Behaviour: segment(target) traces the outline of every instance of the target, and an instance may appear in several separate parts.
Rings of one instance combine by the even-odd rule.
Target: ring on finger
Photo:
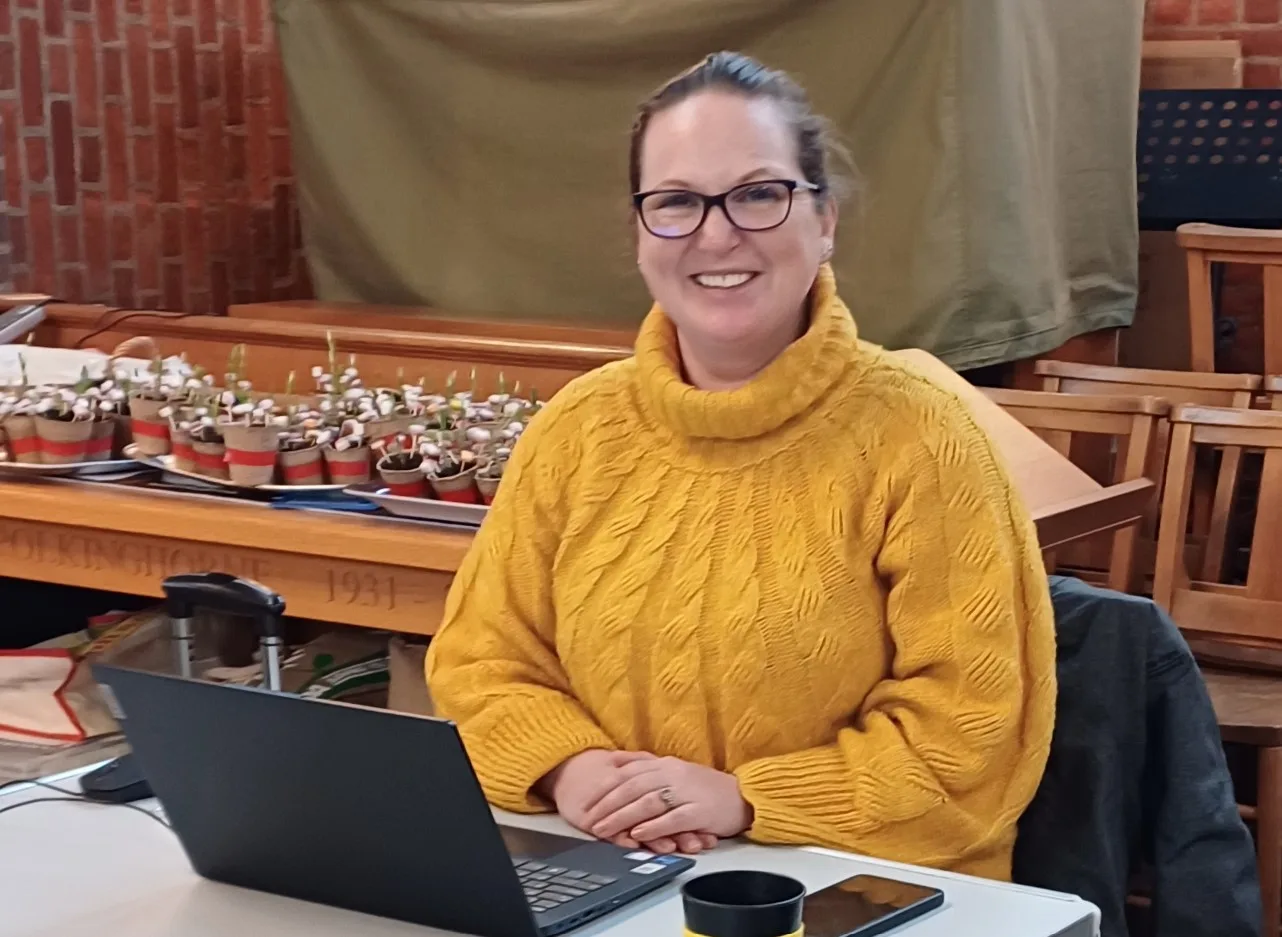
[[[670,787],[664,787],[658,793],[661,800],[666,810],[670,811],[677,806],[673,792]]]

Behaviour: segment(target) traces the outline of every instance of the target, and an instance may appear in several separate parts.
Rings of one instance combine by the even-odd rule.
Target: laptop
[[[92,669],[196,872],[209,880],[483,937],[551,937],[591,921],[666,884],[695,865],[691,859],[621,849],[612,845],[497,825],[453,722],[102,665]]]

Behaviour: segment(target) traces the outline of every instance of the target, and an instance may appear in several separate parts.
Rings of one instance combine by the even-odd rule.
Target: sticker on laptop
[[[647,863],[631,869],[631,873],[645,875],[653,874],[664,869],[663,865],[656,863]]]
[[[664,856],[655,858],[655,862],[662,865],[667,866],[678,864],[682,861],[680,858],[673,856]]]
[[[626,854],[625,859],[644,862],[655,858],[653,853],[642,851],[637,851]]]

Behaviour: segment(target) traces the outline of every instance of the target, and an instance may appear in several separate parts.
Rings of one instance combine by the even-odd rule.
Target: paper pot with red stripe
[[[458,503],[477,504],[482,503],[476,484],[476,468],[475,466],[444,477],[433,475],[428,479],[433,492],[439,500]]]
[[[11,414],[0,422],[0,431],[3,435],[10,460],[21,463],[38,464],[42,461],[39,438],[36,431],[35,416],[28,414]]]
[[[194,441],[192,447],[194,453],[196,473],[213,478],[226,480],[230,477],[226,457],[226,448],[223,442],[216,442]]]
[[[492,504],[498,490],[501,480],[501,476],[489,476],[478,474],[475,480],[477,488],[481,496],[481,502],[487,505]]]
[[[368,445],[361,445],[343,449],[337,449],[331,443],[322,450],[331,481],[335,484],[353,485],[370,481],[371,451]]]
[[[171,451],[169,421],[160,415],[160,411],[167,406],[169,402],[140,394],[134,394],[129,399],[133,443],[141,453],[151,456],[168,455]]]
[[[170,434],[173,462],[177,469],[187,472],[197,472],[197,459],[195,450],[193,446],[193,438],[189,430],[176,425],[171,425]]]
[[[86,461],[90,451],[90,442],[94,429],[94,421],[87,417],[79,419],[67,419],[42,415],[38,415],[35,420],[36,429],[39,437],[42,462],[46,464],[70,464]]]
[[[404,497],[426,498],[428,491],[427,480],[422,467],[422,458],[416,453],[395,453],[384,457],[378,461],[377,470],[381,479],[392,494]]]
[[[93,420],[87,461],[106,461],[112,458],[115,446],[116,426],[114,417],[108,414],[101,414]]]
[[[275,426],[262,426],[239,423],[219,424],[226,448],[226,458],[230,480],[236,484],[250,487],[272,483],[275,478],[280,429]]]
[[[371,421],[366,425],[366,436],[372,440],[390,444],[397,436],[409,433],[410,427],[416,423],[416,418],[408,414],[394,414],[394,415]]]
[[[323,455],[320,448],[314,445],[301,449],[288,449],[280,451],[278,457],[283,480],[286,485],[321,485],[325,483]]]

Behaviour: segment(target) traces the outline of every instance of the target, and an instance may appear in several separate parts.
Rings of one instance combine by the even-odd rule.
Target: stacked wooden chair
[[[1276,937],[1282,924],[1282,377],[1144,370],[1040,360],[1034,370],[1042,379],[1042,391],[986,390],[988,396],[1085,469],[1114,482],[1144,476],[1158,483],[1153,504],[1137,526],[1058,550],[1047,564],[1117,590],[1151,594],[1179,625],[1202,664],[1224,740],[1257,751],[1255,804],[1240,809],[1254,823],[1265,914],[1262,933]],[[1081,445],[1087,437],[1112,438],[1106,446]],[[1243,493],[1254,494],[1254,503],[1243,510]]]

